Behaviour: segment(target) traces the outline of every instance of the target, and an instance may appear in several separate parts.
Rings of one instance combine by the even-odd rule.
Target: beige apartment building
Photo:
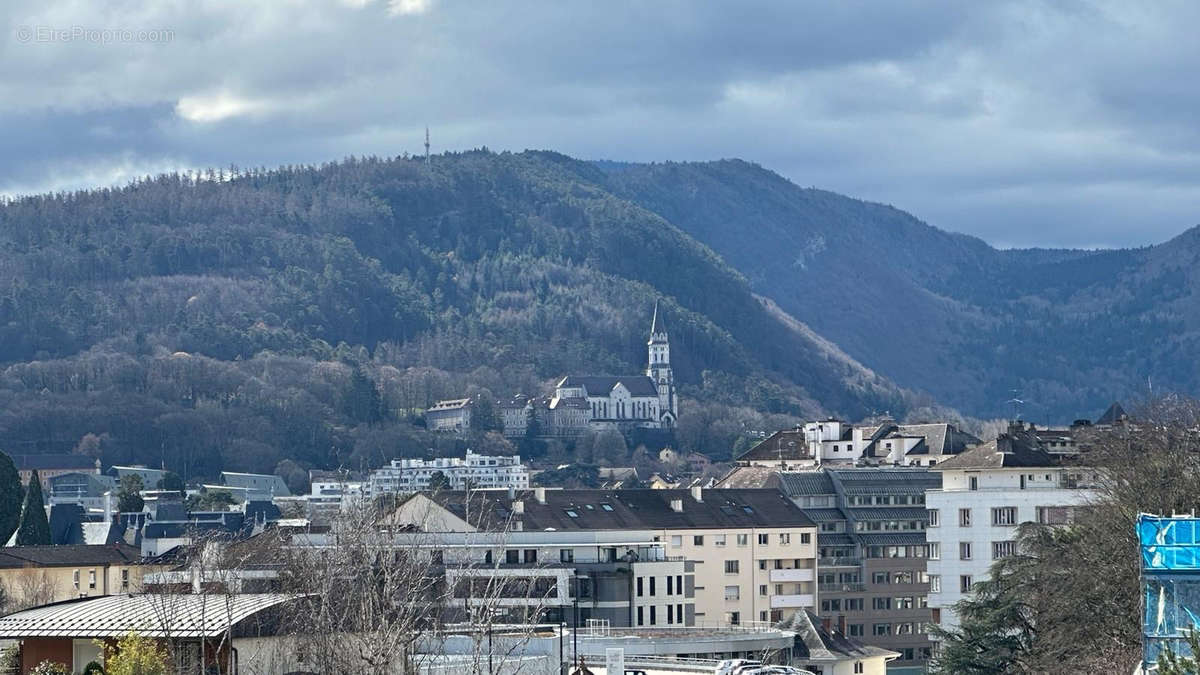
[[[10,608],[35,606],[76,598],[130,593],[140,590],[144,573],[158,571],[165,567],[142,565],[140,551],[135,547],[119,543],[110,545],[76,545],[8,547],[0,549],[0,583],[6,592],[11,604]]]

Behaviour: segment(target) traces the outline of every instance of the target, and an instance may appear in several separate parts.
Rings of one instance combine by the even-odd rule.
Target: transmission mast
[[[425,162],[428,166],[430,162],[430,135],[428,125],[425,131],[425,141],[424,145],[425,149]]]

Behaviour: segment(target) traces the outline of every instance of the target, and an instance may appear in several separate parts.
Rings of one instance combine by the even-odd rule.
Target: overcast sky
[[[1199,2],[1110,2],[781,2],[564,1],[528,2],[423,0],[111,2],[6,1],[0,9],[0,194],[123,183],[136,175],[193,167],[319,162],[352,154],[392,155],[420,151],[426,124],[432,129],[434,152],[486,146],[494,150],[546,147],[578,157],[637,161],[745,158],[807,185],[896,205],[939,227],[978,236],[997,246],[1123,246],[1159,243],[1200,222],[1193,207],[1200,202]]]

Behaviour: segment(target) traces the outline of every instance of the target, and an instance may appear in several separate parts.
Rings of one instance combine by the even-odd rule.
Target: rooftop
[[[17,546],[0,548],[0,568],[6,569],[32,567],[66,567],[115,564],[136,564],[141,558],[139,549],[122,543],[107,545]]]
[[[975,447],[940,463],[935,467],[935,471],[1007,468],[1038,468],[1060,466],[1060,459],[1051,455],[1041,448],[1035,436],[1029,432],[1001,434],[997,439]]]

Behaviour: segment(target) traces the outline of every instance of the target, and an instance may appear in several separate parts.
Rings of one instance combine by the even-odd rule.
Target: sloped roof
[[[107,545],[12,546],[0,549],[0,568],[49,567],[67,567],[93,565],[126,564],[137,563],[141,558],[140,549],[121,543]]]
[[[716,483],[716,487],[723,488],[777,488],[781,486],[780,474],[774,469],[769,467],[755,466],[736,466]]]
[[[629,390],[631,396],[642,397],[653,397],[658,395],[657,388],[651,378],[647,376],[588,376],[568,375],[561,379],[556,387],[583,387],[589,396],[607,396],[619,383]]]
[[[806,515],[816,523],[846,520],[848,518],[841,509],[835,508],[805,508],[803,510]]]
[[[694,529],[763,527],[814,527],[813,521],[778,489],[704,489],[699,503],[687,489],[583,490],[563,490],[549,489],[544,492],[545,503],[537,502],[535,491],[520,491],[513,500],[502,492],[474,491],[470,496],[470,510],[463,491],[444,491],[426,495],[458,517],[481,529],[498,529],[519,518],[525,531],[547,530]],[[523,514],[514,514],[513,501],[522,501]],[[677,512],[670,507],[673,500],[682,501],[682,510]]]
[[[926,543],[926,537],[924,532],[917,531],[909,532],[865,533],[858,533],[858,537],[862,545],[867,546],[892,546],[915,545],[922,545]]]
[[[792,461],[812,458],[802,430],[793,429],[778,431],[760,442],[735,459],[739,461],[772,461],[783,460]]]
[[[651,335],[653,335],[666,332],[665,323],[660,317],[659,308],[659,302],[657,299],[655,302],[652,321],[651,331]]]
[[[268,493],[274,496],[291,496],[290,491],[282,478],[276,475],[229,472],[222,472],[221,477],[225,486],[245,489],[262,493]]]
[[[929,512],[923,507],[917,506],[915,507],[850,507],[856,520],[926,520]]]
[[[1032,433],[1025,432],[1016,434],[1001,434],[997,439],[970,449],[938,464],[933,468],[937,471],[952,470],[1027,467],[1033,468],[1059,466],[1059,460],[1041,448]]]
[[[870,435],[871,441],[862,453],[868,457],[882,457],[888,453],[878,447],[880,441],[888,439],[905,438],[921,438],[920,442],[906,452],[906,455],[919,455],[942,456],[958,454],[968,447],[982,443],[981,439],[960,430],[951,423],[905,424],[885,423],[875,428]]]
[[[835,494],[835,488],[828,474],[823,471],[806,471],[802,472],[779,472],[781,488],[789,497],[819,495],[828,495]]]
[[[1113,402],[1110,406],[1095,423],[1097,425],[1105,425],[1110,426],[1119,424],[1128,416],[1126,412],[1119,402]]]
[[[453,399],[437,401],[434,405],[427,409],[427,412],[431,412],[462,409],[468,407],[471,401],[468,397],[461,399]]]
[[[298,598],[281,594],[200,595],[171,595],[147,594],[106,596],[71,600],[39,607],[0,617],[0,639],[19,639],[35,637],[116,638],[135,632],[147,637],[162,638],[217,638],[231,627],[244,621],[262,611]]]
[[[98,470],[98,460],[83,455],[69,454],[23,454],[21,455],[10,455],[18,471],[39,470]]]
[[[819,617],[807,610],[796,612],[787,619],[777,624],[778,628],[796,633],[797,638],[793,654],[809,661],[826,662],[838,662],[848,660],[859,660],[869,658],[894,658],[901,655],[897,652],[865,644],[849,638],[839,632],[826,630],[823,626]]]

